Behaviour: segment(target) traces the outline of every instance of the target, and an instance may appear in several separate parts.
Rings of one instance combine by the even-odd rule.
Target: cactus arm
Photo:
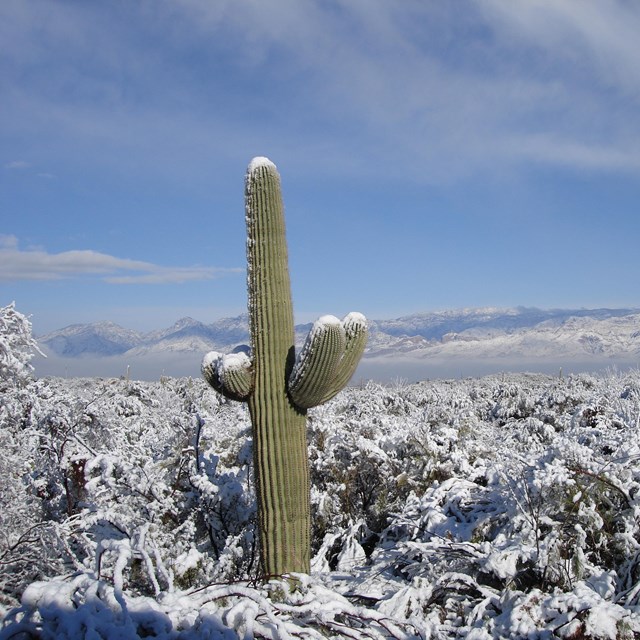
[[[354,373],[366,345],[368,331],[365,317],[361,313],[351,312],[341,322],[333,316],[323,316],[313,326],[298,357],[289,381],[289,392],[294,402],[300,407],[307,409],[323,403],[334,397],[347,383]]]
[[[215,351],[210,351],[203,358],[201,366],[201,371],[203,376],[210,386],[214,388],[218,392],[225,395],[224,388],[219,376],[219,360],[222,354]]]
[[[293,401],[296,405],[305,409],[318,405],[327,391],[328,386],[335,376],[338,365],[344,353],[346,341],[345,332],[340,320],[334,316],[324,316],[315,322],[307,337],[304,345],[298,356],[288,384],[289,392]]]
[[[250,395],[253,385],[253,378],[252,363],[250,358],[244,351],[235,351],[234,353],[225,355],[212,351],[205,355],[201,368],[204,377],[214,389],[228,398],[239,401],[246,400]]]
[[[249,166],[245,184],[246,206],[249,310],[254,369],[254,389],[248,400],[254,436],[254,456],[261,549],[261,569],[266,576],[292,572],[308,573],[310,560],[310,522],[309,475],[306,440],[306,412],[293,405],[287,392],[286,381],[293,367],[294,353],[294,329],[283,208],[278,171],[270,161],[261,158],[253,160]]]
[[[351,312],[341,321],[345,331],[346,343],[344,353],[338,365],[335,375],[331,384],[322,398],[320,404],[330,400],[342,390],[353,376],[366,346],[368,335],[368,326],[365,316],[357,312]]]

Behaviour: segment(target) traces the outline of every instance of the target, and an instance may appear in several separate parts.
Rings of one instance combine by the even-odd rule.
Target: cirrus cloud
[[[8,162],[4,164],[4,169],[15,170],[19,170],[29,168],[31,164],[23,160],[14,160]]]
[[[208,280],[231,274],[244,272],[243,268],[225,268],[201,266],[181,267],[170,267],[158,265],[149,262],[117,257],[91,250],[71,250],[59,253],[50,253],[41,249],[23,250],[19,248],[17,237],[9,235],[0,235],[0,281],[6,282],[31,280],[40,281],[95,277],[112,284],[178,284],[190,281]]]

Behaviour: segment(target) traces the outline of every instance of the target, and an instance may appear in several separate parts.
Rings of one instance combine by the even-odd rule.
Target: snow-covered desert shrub
[[[43,519],[38,499],[26,491],[26,480],[32,467],[32,452],[37,443],[29,429],[32,412],[36,409],[38,402],[30,361],[38,347],[31,334],[31,325],[28,319],[16,310],[14,303],[0,309],[0,610],[4,605],[14,603],[16,595],[31,581],[42,576],[39,566],[48,566],[54,574],[60,567],[56,560],[56,553],[43,551],[47,547],[54,550],[57,537],[54,526]]]
[[[161,384],[119,380],[41,380],[29,384],[30,406],[14,451],[27,462],[3,511],[22,509],[36,529],[16,546],[11,561],[24,557],[20,582],[3,581],[7,605],[23,591],[22,605],[7,613],[1,640],[21,630],[33,637],[70,637],[125,638],[285,637],[522,638],[631,638],[640,633],[640,373],[554,377],[522,374],[384,387],[373,383],[345,390],[331,402],[309,412],[309,441],[313,518],[313,573],[299,582],[278,580],[256,588],[255,496],[252,491],[252,446],[247,412],[241,404],[220,399],[200,381],[165,379]]]
[[[13,393],[22,407],[30,407],[20,420],[3,420],[0,466],[4,483],[0,513],[3,537],[0,550],[0,575],[7,604],[31,581],[72,569],[91,570],[111,582],[119,575],[131,593],[156,595],[176,583],[186,585],[246,576],[255,554],[252,526],[255,507],[248,480],[251,455],[250,442],[236,432],[244,413],[236,403],[220,402],[201,380],[166,380],[162,383],[145,383],[121,380],[75,380],[49,379],[34,381]]]
[[[0,308],[0,392],[5,392],[11,387],[25,384],[31,377],[33,369],[29,363],[33,356],[39,352],[36,342],[31,333],[31,324],[28,318],[15,309],[15,302]]]

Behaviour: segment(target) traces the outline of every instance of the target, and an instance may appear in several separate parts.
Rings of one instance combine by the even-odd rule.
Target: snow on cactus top
[[[323,329],[327,326],[336,325],[341,325],[340,319],[333,315],[328,314],[322,316],[316,320],[313,326],[312,333]]]
[[[366,317],[362,313],[353,311],[347,314],[343,320],[342,324],[347,330],[354,326],[360,326],[367,327],[368,323]]]
[[[272,161],[265,157],[259,156],[253,158],[250,162],[248,166],[247,172],[250,174],[260,167],[271,167],[276,169],[276,165]]]
[[[219,363],[221,373],[223,374],[228,371],[235,371],[248,368],[251,366],[251,360],[247,353],[243,351],[227,354],[222,357]]]
[[[210,366],[220,359],[222,354],[216,351],[211,351],[206,353],[202,361],[202,369]]]

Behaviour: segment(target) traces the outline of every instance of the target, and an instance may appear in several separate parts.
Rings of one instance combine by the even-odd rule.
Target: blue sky
[[[640,228],[640,4],[621,0],[450,0],[201,0],[84,2],[59,0],[2,0],[0,14],[0,305],[15,301],[39,334],[71,323],[110,320],[140,331],[164,327],[186,314],[205,322],[246,310],[243,181],[251,157],[268,156],[281,171],[286,210],[293,295],[298,320],[358,310],[373,318],[390,318],[414,312],[478,306],[639,307]]]

